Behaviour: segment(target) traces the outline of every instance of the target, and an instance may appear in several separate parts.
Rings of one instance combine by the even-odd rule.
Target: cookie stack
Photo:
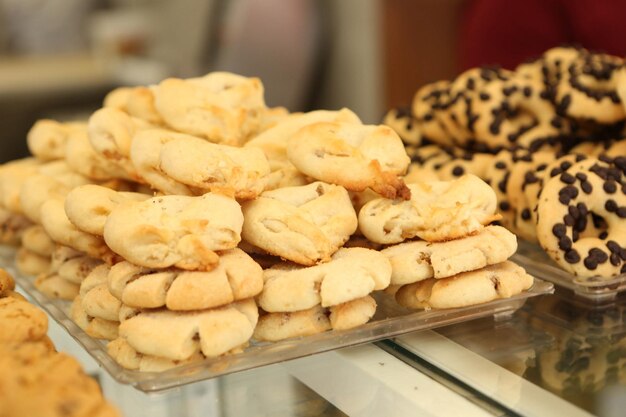
[[[611,239],[607,238],[610,227],[604,217],[608,216],[612,225],[622,204],[619,190],[624,182],[622,168],[626,147],[625,133],[626,113],[622,98],[626,98],[626,72],[622,59],[577,48],[556,48],[546,51],[538,60],[520,65],[514,72],[491,68],[470,69],[451,81],[442,81],[425,86],[416,93],[410,111],[391,110],[384,120],[402,136],[412,160],[409,177],[422,177],[433,174],[444,181],[467,174],[477,175],[491,185],[496,193],[502,225],[526,240],[540,243],[560,266],[578,276],[611,276],[624,273],[626,262],[620,255],[626,245],[625,241],[613,233]],[[602,185],[592,192],[586,183],[587,192],[581,190],[574,205],[559,203],[558,193],[551,192],[543,200],[538,197],[547,181],[583,159],[593,159],[592,164],[611,170],[615,174],[601,180],[609,183],[607,192]],[[550,230],[556,223],[572,225],[572,220],[561,213],[559,219],[549,216],[539,224],[541,217],[537,215],[539,203],[547,208],[552,204],[563,206],[577,216],[576,231],[567,234],[568,243],[561,231],[557,237]],[[607,213],[602,207],[598,212],[584,209],[582,216],[575,205],[585,202],[592,193],[615,209]],[[572,244],[588,238],[592,239],[578,246],[583,253],[572,251]],[[582,181],[576,180],[571,186],[579,191]],[[559,248],[554,239],[562,241]]]
[[[125,368],[156,372],[184,363],[240,351],[252,341],[269,342],[332,330],[347,330],[368,322],[376,312],[376,300],[392,284],[396,287],[434,279],[442,283],[474,270],[488,276],[489,296],[474,297],[441,295],[449,304],[433,301],[412,307],[441,308],[472,304],[515,294],[530,287],[530,278],[505,261],[515,246],[515,239],[489,224],[498,218],[493,190],[475,176],[465,175],[454,181],[424,182],[415,176],[404,177],[411,160],[399,136],[389,126],[365,126],[350,109],[290,114],[283,108],[266,108],[260,80],[220,72],[193,79],[168,79],[153,87],[117,88],[106,97],[103,106],[82,123],[37,122],[27,138],[34,158],[0,167],[0,202],[28,220],[29,229],[22,237],[23,253],[39,255],[37,269],[20,260],[22,272],[37,276],[36,285],[47,296],[72,300],[71,318],[90,336],[109,341],[108,352]],[[403,254],[391,256],[379,249],[409,241],[422,249],[405,250],[433,262],[434,273],[395,271]],[[486,290],[484,278],[461,280],[480,294]],[[457,255],[440,271],[437,255],[451,250]],[[477,161],[471,165],[478,170],[486,164]]]
[[[495,192],[476,176],[468,175],[457,180],[448,182],[436,181],[408,184],[412,199],[400,203],[383,199],[375,199],[364,205],[359,214],[359,228],[369,240],[389,246],[380,252],[388,257],[392,265],[391,290],[399,304],[411,308],[447,308],[460,307],[509,297],[531,287],[533,280],[523,269],[507,260],[517,249],[517,242],[514,235],[502,227],[488,224],[498,219]],[[421,240],[404,241],[416,238]]]
[[[8,417],[50,415],[51,411],[74,417],[110,417],[119,416],[119,412],[105,400],[96,381],[85,374],[78,362],[66,354],[56,352],[52,343],[47,336],[47,316],[40,310],[29,303],[19,294],[14,292],[14,281],[4,270],[0,271],[0,415]]]

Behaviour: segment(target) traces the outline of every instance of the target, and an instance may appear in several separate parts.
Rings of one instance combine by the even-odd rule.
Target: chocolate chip
[[[560,249],[566,252],[570,250],[572,247],[572,242],[570,238],[566,236],[559,237],[559,241],[558,245]]]
[[[617,204],[614,200],[610,199],[608,200],[607,200],[604,207],[605,207],[606,211],[611,212],[616,212],[618,209],[619,208]]]
[[[609,180],[603,184],[603,187],[604,191],[610,194],[612,194],[616,192],[617,190],[617,186],[615,182],[616,181]]]
[[[501,169],[501,170],[506,168],[507,165],[503,162],[502,161],[498,161],[495,165],[495,166],[497,169]]]
[[[568,161],[565,161],[560,164],[560,168],[564,171],[568,169],[572,166],[572,163]]]
[[[475,81],[474,79],[470,77],[467,81],[466,86],[468,90],[473,90],[475,87]]]
[[[569,200],[576,198],[578,195],[578,190],[575,186],[568,185],[564,187],[559,191],[559,201],[563,204],[567,204],[571,201]]]
[[[598,236],[599,239],[603,240],[607,238],[608,236],[608,232],[606,231],[602,231],[604,232],[601,232]]]
[[[588,210],[586,204],[581,202],[576,205],[576,207],[581,217],[585,217],[588,213]]]
[[[560,181],[567,184],[572,184],[576,181],[575,177],[570,174],[566,172],[563,172],[560,177]]]
[[[578,209],[577,206],[569,206],[568,208],[568,212],[574,219],[579,218],[580,214]]]
[[[618,208],[617,213],[618,217],[622,218],[626,218],[626,206],[623,206]]]
[[[608,255],[605,252],[598,248],[593,248],[589,250],[588,255],[584,260],[584,265],[590,270],[595,270],[599,264],[605,263],[608,259]]]
[[[522,210],[521,214],[521,218],[524,220],[530,220],[531,218],[531,214],[529,209],[527,208],[526,208]]]
[[[619,254],[619,253],[621,249],[620,245],[616,242],[612,240],[611,240],[606,243],[607,248],[611,251],[610,252]]]
[[[452,171],[452,173],[453,175],[459,177],[457,176],[462,176],[465,172],[464,168],[460,166],[455,166]]]
[[[528,98],[529,97],[530,97],[532,93],[532,89],[528,86],[523,88],[523,95]]]
[[[569,214],[568,214],[563,217],[563,220],[566,226],[572,226],[575,224],[575,220],[574,217]]]
[[[479,96],[480,100],[483,101],[487,101],[491,98],[489,94],[485,93],[480,93]]]
[[[565,253],[564,258],[568,263],[572,264],[576,263],[580,261],[580,256],[576,250],[575,249],[571,249]]]
[[[590,194],[593,190],[592,184],[591,183],[587,181],[583,181],[581,184],[581,188],[586,194]]]
[[[583,173],[579,172],[580,173],[576,173],[575,176],[579,181],[586,181],[587,179],[587,175]]]
[[[549,174],[551,176],[549,177],[554,177],[559,174],[563,172],[564,171],[560,168],[556,167],[552,169]]]
[[[565,225],[563,224],[558,223],[553,226],[552,231],[553,235],[558,238],[565,236],[567,230]]]
[[[504,211],[508,211],[510,209],[510,205],[507,201],[503,201],[499,203],[500,210]]]
[[[620,256],[614,253],[610,255],[610,262],[613,266],[617,266],[620,265],[621,261]]]

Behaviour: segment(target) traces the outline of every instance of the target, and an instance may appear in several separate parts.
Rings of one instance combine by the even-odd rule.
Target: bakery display
[[[387,126],[364,125],[350,109],[290,114],[283,108],[266,108],[260,80],[227,73],[213,73],[192,80],[168,79],[155,86],[116,89],[107,96],[102,108],[93,113],[86,122],[66,123],[47,120],[36,124],[28,138],[34,157],[0,166],[0,196],[6,225],[25,223],[5,240],[21,241],[15,264],[23,275],[34,277],[35,288],[49,298],[66,300],[70,317],[88,336],[108,342],[107,353],[125,368],[142,371],[159,371],[209,358],[215,358],[286,339],[356,329],[374,319],[379,302],[391,303],[400,311],[462,307],[514,296],[531,288],[534,279],[508,260],[517,247],[515,235],[492,223],[501,218],[496,193],[476,175],[452,176],[444,180],[406,176],[411,158],[397,133]],[[423,159],[441,158],[435,149]]]
[[[434,173],[441,181],[473,174],[490,184],[496,195],[501,224],[525,240],[539,244],[560,268],[579,278],[603,277],[608,278],[626,273],[626,131],[626,111],[622,98],[626,98],[626,78],[621,58],[572,47],[559,47],[548,50],[536,60],[522,64],[512,71],[489,67],[470,69],[452,80],[439,81],[422,87],[415,94],[410,109],[391,109],[385,117],[385,122],[401,136],[411,160],[409,175],[419,177],[425,172]]]

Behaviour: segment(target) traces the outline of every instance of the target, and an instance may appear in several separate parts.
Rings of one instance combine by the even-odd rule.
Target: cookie
[[[270,172],[270,166],[263,152],[255,147],[239,148],[224,145],[214,144],[202,139],[187,135],[171,133],[171,139],[164,143],[161,149],[159,166],[163,173],[179,182],[198,189],[202,193],[211,191],[231,196],[241,200],[255,199],[263,190],[265,184],[264,179]]]
[[[70,168],[80,174],[88,178],[98,181],[104,181],[117,178],[132,179],[125,170],[115,163],[94,150],[89,140],[87,129],[77,129],[68,135],[65,147],[65,160]]]
[[[90,234],[82,231],[72,224],[67,217],[64,207],[64,199],[54,198],[45,202],[41,207],[41,222],[47,234],[56,242],[82,252],[94,258],[110,261],[114,256],[102,237]]]
[[[130,346],[140,353],[176,360],[185,360],[200,352],[207,357],[215,357],[243,347],[248,343],[258,319],[258,311],[255,302],[251,299],[215,309],[182,313],[163,310],[145,311],[120,323],[119,331],[120,337],[126,340]]]
[[[141,182],[141,178],[137,173],[135,168],[129,159],[131,146],[134,136],[140,131],[154,126],[141,119],[135,118],[120,110],[113,108],[106,107],[94,112],[90,117],[88,123],[88,134],[89,140],[94,150],[126,172],[126,176]]]
[[[416,119],[418,128],[424,138],[442,145],[447,146],[454,144],[449,134],[443,126],[438,116],[439,111],[444,103],[446,102],[449,95],[450,81],[443,80],[428,84],[418,89],[413,98],[411,109],[411,113]]]
[[[66,195],[64,207],[66,214],[70,222],[79,229],[85,232],[100,236],[104,234],[104,225],[108,216],[112,210],[120,204],[127,202],[138,202],[147,200],[151,196],[142,193],[126,192],[119,192],[102,186],[91,184],[87,184],[73,189]]]
[[[67,260],[59,264],[55,267],[55,271],[60,277],[69,281],[80,285],[91,272],[95,268],[103,263],[101,260],[86,256],[81,255]],[[55,266],[57,265],[55,261]]]
[[[254,330],[253,339],[260,341],[272,341],[272,342],[295,337],[302,337],[324,332],[331,329],[330,320],[325,309],[318,305],[309,309],[294,312],[274,313],[270,313],[260,316],[257,325]]]
[[[165,307],[171,311],[203,310],[217,307],[258,295],[263,287],[263,272],[260,266],[242,250],[236,248],[221,253],[218,265],[212,270],[207,272],[187,271],[174,269],[162,270],[149,270],[124,262],[114,265],[108,275],[108,285],[112,293],[126,305],[130,307],[149,308]]]
[[[416,237],[432,242],[450,240],[466,236],[480,231],[484,226],[500,217],[496,214],[496,197],[494,191],[483,181],[474,175],[466,175],[456,180],[447,182],[442,181],[408,184],[411,191],[411,200],[400,202],[381,198],[367,203],[359,213],[359,227],[364,236],[375,243],[388,244],[398,243]]]
[[[371,126],[334,122],[319,122],[302,128],[290,138],[287,148],[288,159],[303,173],[318,180],[343,186],[350,191],[362,191],[368,187],[385,197],[409,199],[410,195],[406,186],[398,177],[405,174],[410,162],[401,140],[393,130],[386,126]]]
[[[618,92],[618,80],[623,67],[623,59],[603,54],[591,54],[583,50],[577,58],[566,65],[561,65],[555,89],[555,102],[560,113],[574,119],[591,119],[599,123],[612,123],[622,120],[626,117],[626,113]]]
[[[534,175],[535,172],[540,172],[556,159],[555,153],[547,152],[537,152],[529,155],[530,158],[515,162],[510,171],[509,179],[506,188],[506,199],[510,203],[513,214],[512,230],[519,236],[524,239],[530,241],[536,241],[536,224],[533,220],[532,214],[533,206],[530,204],[534,202],[526,198],[525,185],[526,179]]]
[[[249,78],[226,72],[213,72],[202,77],[183,80],[174,78],[164,80],[154,87],[155,107],[166,123],[177,131],[205,138],[212,142],[235,146],[243,144],[260,129],[261,112],[266,108],[263,95],[263,86],[259,78]]]
[[[608,277],[626,272],[626,242],[624,238],[626,231],[626,158],[621,157],[616,160],[615,165],[610,165],[595,159],[589,159],[576,163],[564,172],[546,181],[540,195],[537,206],[537,236],[541,245],[555,262],[568,272],[581,277],[589,277],[597,275]],[[591,225],[601,220],[599,225]]]
[[[204,359],[203,355],[199,353],[193,355],[189,358],[185,360],[175,360],[149,355],[145,355],[138,352],[133,348],[122,338],[118,338],[107,343],[107,352],[118,364],[127,369],[134,370],[138,370],[142,372],[161,372],[176,367]]]
[[[84,302],[81,296],[77,295],[73,300],[70,311],[70,318],[83,330],[90,336],[96,339],[113,340],[118,339],[118,334],[119,322],[114,320],[107,320],[99,317],[95,317],[88,314],[84,307]],[[90,300],[88,306],[94,301]],[[92,307],[92,309],[96,309],[98,307]]]
[[[12,212],[18,214],[22,213],[20,198],[20,191],[24,182],[30,177],[37,174],[40,163],[33,158],[25,158],[23,159],[15,160],[7,163],[0,166],[0,205]]]
[[[15,283],[13,277],[5,270],[0,268],[0,297],[4,296],[3,294],[10,292],[8,291],[13,291],[15,288]]]
[[[491,154],[485,153],[459,152],[461,154],[447,162],[440,163],[438,168],[436,170],[436,174],[440,180],[449,181],[460,177],[466,174],[471,174],[483,179],[487,178],[487,170],[493,163],[495,156]]]
[[[118,417],[120,414],[104,400],[101,390],[96,381],[85,374],[78,361],[67,354],[45,351],[45,347],[39,347],[40,351],[18,347],[11,350],[3,350],[0,361],[0,390],[12,394],[3,399],[2,407],[5,415],[18,416],[70,416],[77,417],[87,416]]]
[[[36,341],[45,337],[48,327],[48,320],[46,314],[41,310],[28,302],[11,297],[0,298],[0,344],[13,343],[20,343],[30,341]]]
[[[357,218],[348,193],[343,187],[320,182],[316,182],[305,186],[284,188],[265,192],[257,199],[243,203],[242,208],[245,219],[242,231],[242,237],[245,241],[254,245],[273,255],[304,265],[311,265],[330,259],[331,255],[345,243],[357,227]]]
[[[49,256],[43,256],[22,247],[17,252],[15,258],[15,265],[20,274],[27,276],[36,276],[41,273],[45,273],[49,270],[51,261]]]
[[[269,162],[271,172],[266,179],[265,189],[268,190],[290,186],[306,185],[310,181],[294,167],[287,157],[287,142],[296,132],[305,126],[322,121],[335,122],[333,121],[361,124],[360,118],[346,107],[337,111],[319,110],[303,113],[291,114],[272,127],[255,136],[244,145],[245,148],[258,148],[262,150]]]
[[[345,330],[355,328],[368,322],[375,314],[377,305],[375,300],[370,295],[334,306],[329,307],[329,318],[331,326],[333,330]]]
[[[8,245],[16,246],[20,244],[24,232],[32,226],[33,224],[27,217],[21,214],[16,214],[4,208],[0,207],[0,243]]]
[[[41,225],[33,225],[24,230],[21,241],[24,248],[41,256],[50,257],[54,251],[55,243],[54,243]]]
[[[178,196],[170,196],[154,197],[141,202],[129,202],[119,205],[112,210],[104,225],[104,238],[108,246],[115,252],[134,264],[151,268],[164,268],[172,266],[190,270],[210,270],[218,263],[218,256],[215,251],[231,249],[237,246],[241,238],[241,229],[244,221],[240,205],[234,200],[218,194],[208,193],[198,197]]]
[[[46,201],[55,198],[64,198],[71,188],[49,176],[40,174],[36,174],[24,181],[19,194],[21,208],[23,213],[34,223],[41,224],[41,207]]]
[[[257,298],[258,305],[266,312],[291,312],[309,309],[319,304],[323,307],[333,306],[366,296],[375,290],[381,290],[389,286],[391,274],[391,266],[387,258],[378,251],[362,248],[342,248],[334,254],[330,262],[319,264],[315,266],[303,268],[292,264],[279,264],[263,272],[264,285],[263,290]]]
[[[52,299],[59,299],[71,301],[79,294],[79,285],[64,279],[55,273],[48,273],[46,274],[42,274],[37,277],[34,283],[36,288],[43,294]]]
[[[161,150],[165,144],[173,138],[172,134],[168,130],[148,129],[137,134],[134,138],[131,147],[130,157],[133,165],[143,180],[149,184],[152,188],[166,194],[193,196],[192,195],[196,194],[193,189],[175,180],[164,173],[160,166],[160,158]]]
[[[388,111],[383,120],[383,124],[393,129],[400,137],[405,145],[406,146],[419,146],[422,141],[422,136],[417,124],[418,124],[417,119],[412,114],[410,108],[398,107]]]
[[[497,263],[503,262],[515,253],[517,246],[516,237],[504,227],[491,225],[484,228],[476,234],[467,237],[445,242],[433,243],[422,241],[413,241],[391,246],[381,251],[390,261],[392,266],[391,285],[403,285],[431,278],[444,278],[464,272],[475,270]]]
[[[27,134],[26,140],[29,151],[38,159],[42,161],[61,159],[65,158],[65,147],[68,136],[73,130],[82,128],[83,123],[63,123],[48,119],[40,119],[33,125]]]
[[[458,308],[487,302],[502,298],[508,298],[530,288],[533,283],[533,277],[527,274],[524,269],[509,261],[489,266],[482,269],[462,273],[449,278],[437,279],[433,278],[402,286],[397,292],[395,296],[397,302],[404,307],[415,309],[435,309]]]

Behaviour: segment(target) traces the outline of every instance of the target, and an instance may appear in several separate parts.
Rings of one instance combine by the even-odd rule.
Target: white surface
[[[345,413],[351,416],[460,416],[467,417],[491,415],[468,400],[444,387],[391,355],[372,345],[362,346],[335,351],[284,363],[283,365],[290,373]]]
[[[549,417],[556,416],[579,417],[592,415],[583,410],[511,372],[493,363],[479,355],[432,331],[425,331],[396,338],[396,343],[406,348],[440,369],[464,382],[487,396],[525,416]]]

